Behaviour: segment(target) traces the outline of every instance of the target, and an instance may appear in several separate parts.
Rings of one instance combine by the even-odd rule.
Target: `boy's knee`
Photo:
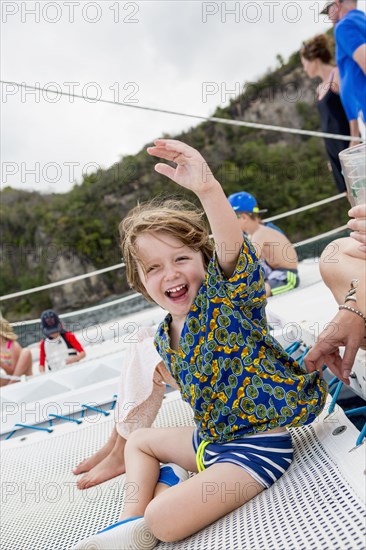
[[[144,441],[146,440],[146,436],[149,429],[147,428],[139,428],[131,433],[128,437],[126,444],[126,453],[128,450],[135,449],[139,449]]]
[[[144,518],[147,525],[157,539],[163,542],[174,542],[181,539],[175,531],[174,528],[174,521],[171,521],[165,512],[164,507],[158,502],[160,498],[156,498],[148,505],[145,511]]]

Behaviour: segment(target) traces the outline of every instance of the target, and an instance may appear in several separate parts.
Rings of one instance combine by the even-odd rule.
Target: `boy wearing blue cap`
[[[260,257],[265,276],[265,284],[267,297],[284,293],[295,288],[299,285],[299,278],[297,269],[298,265],[297,255],[293,246],[284,233],[273,224],[266,224],[262,222],[260,215],[268,210],[260,210],[254,196],[247,192],[238,192],[229,196],[228,199],[233,209],[237,215],[239,224],[242,231],[249,236],[255,247],[258,255]]]

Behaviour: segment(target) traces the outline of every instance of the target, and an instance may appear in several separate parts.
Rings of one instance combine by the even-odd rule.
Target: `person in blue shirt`
[[[242,191],[233,194],[228,197],[229,202],[236,214],[238,219],[240,229],[248,236],[254,245],[259,256],[264,273],[264,278],[267,297],[284,293],[297,287],[300,282],[297,268],[298,266],[298,261],[295,249],[289,240],[280,228],[270,222],[262,222],[260,215],[268,210],[260,210],[253,195],[247,192]]]
[[[334,0],[338,9],[338,15],[339,21],[335,28],[336,52],[336,59],[340,74],[341,81],[340,92],[343,105],[350,124],[351,136],[359,137],[359,131],[357,119],[361,112],[364,122],[366,122],[366,17],[365,13],[357,9],[357,0]],[[350,146],[360,143],[355,140],[350,143]]]
[[[157,200],[136,206],[121,223],[122,252],[126,265],[126,273],[130,286],[168,312],[155,334],[155,345],[166,367],[177,383],[183,399],[192,407],[195,426],[139,429],[130,435],[125,446],[126,486],[134,489],[133,498],[125,498],[123,513],[120,521],[78,544],[75,548],[150,549],[160,541],[175,541],[183,539],[244,504],[274,483],[289,467],[293,459],[291,436],[287,428],[311,423],[320,413],[325,403],[327,387],[319,372],[308,373],[293,360],[270,334],[265,314],[266,297],[263,274],[254,247],[243,235],[234,212],[219,183],[212,174],[198,151],[180,141],[160,139],[147,150],[149,154],[174,164],[157,163],[154,170],[195,193],[204,208],[203,212],[187,201]],[[214,248],[210,240],[208,228],[203,218],[205,212],[214,237]],[[197,473],[188,478],[187,471]]]

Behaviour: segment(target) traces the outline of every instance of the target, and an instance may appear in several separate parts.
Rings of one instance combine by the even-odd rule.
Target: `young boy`
[[[133,498],[126,498],[121,521],[78,544],[76,549],[150,549],[161,541],[178,541],[194,533],[247,502],[281,477],[291,463],[293,456],[291,437],[286,427],[303,425],[312,422],[324,407],[327,387],[317,372],[308,375],[270,335],[265,316],[266,301],[262,270],[253,247],[243,237],[235,215],[220,185],[208,170],[202,156],[191,147],[175,140],[156,140],[155,146],[148,149],[149,154],[176,163],[175,168],[166,164],[157,164],[155,170],[195,193],[200,200],[210,223],[215,243],[214,254],[209,238],[209,232],[202,219],[203,213],[185,201],[154,202],[137,206],[121,224],[122,248],[129,284],[169,312],[156,333],[155,342],[159,354],[180,388],[182,397],[193,409],[196,428],[188,427],[137,430],[129,436],[125,449],[126,487],[134,491]],[[198,473],[188,479],[187,471]],[[219,490],[205,492],[209,486]]]

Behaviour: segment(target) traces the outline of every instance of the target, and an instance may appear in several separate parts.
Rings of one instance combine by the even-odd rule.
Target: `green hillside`
[[[120,163],[85,178],[68,193],[45,195],[6,188],[1,192],[1,222],[2,242],[0,291],[2,295],[118,263],[120,259],[118,244],[118,224],[129,209],[138,202],[158,194],[177,194],[177,187],[153,171],[154,159],[146,155],[145,148],[136,155],[124,157]],[[260,131],[205,121],[176,137],[199,149],[228,194],[241,190],[247,190],[255,195],[261,207],[269,208],[269,215],[274,215],[338,193],[328,168],[324,145],[321,139],[267,131]],[[320,130],[318,114],[314,102],[315,83],[305,78],[301,69],[298,54],[294,54],[287,63],[266,75],[226,107],[217,109],[213,116],[316,130]],[[347,201],[342,201],[281,221],[280,225],[294,242],[328,230],[343,224],[347,218]],[[55,306],[59,312],[70,308],[70,300],[61,288],[4,303],[2,314],[12,320],[36,317],[44,307]],[[82,306],[94,301],[127,291],[127,286],[122,273],[113,272],[87,284],[81,297],[76,289],[74,305]]]

